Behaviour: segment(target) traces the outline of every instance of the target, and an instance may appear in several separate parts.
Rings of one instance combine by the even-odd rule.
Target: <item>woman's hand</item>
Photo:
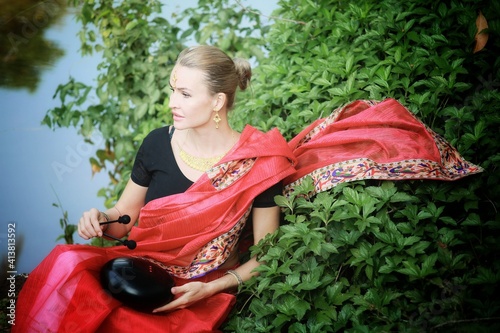
[[[171,291],[174,296],[174,300],[167,304],[152,311],[154,312],[152,313],[171,311],[178,309],[183,309],[202,299],[210,297],[214,294],[211,287],[206,283],[196,281],[187,283],[181,286],[172,287]]]
[[[88,211],[84,212],[78,223],[78,233],[83,239],[87,240],[94,237],[102,237],[103,233],[103,227],[99,223],[99,219],[101,214],[99,210],[93,208]]]

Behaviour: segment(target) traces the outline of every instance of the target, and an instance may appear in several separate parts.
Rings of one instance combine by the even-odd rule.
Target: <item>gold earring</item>
[[[213,121],[214,121],[216,125],[216,129],[220,128],[219,127],[219,122],[221,121],[221,117],[219,115],[219,110],[215,110],[214,108],[215,113],[216,113],[214,117],[213,116]]]

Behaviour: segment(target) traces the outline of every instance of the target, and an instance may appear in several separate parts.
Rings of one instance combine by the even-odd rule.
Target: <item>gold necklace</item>
[[[225,156],[229,150],[229,149],[223,153],[219,155],[207,158],[203,157],[198,157],[190,154],[183,150],[180,144],[178,142],[179,151],[179,155],[183,162],[190,167],[198,171],[204,172],[208,170]],[[190,132],[188,131],[186,138],[186,140]],[[233,138],[234,131],[231,136]]]

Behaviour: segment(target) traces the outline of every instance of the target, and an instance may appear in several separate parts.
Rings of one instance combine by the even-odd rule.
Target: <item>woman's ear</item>
[[[226,94],[224,93],[217,93],[215,96],[213,109],[218,111],[222,109],[226,104]]]

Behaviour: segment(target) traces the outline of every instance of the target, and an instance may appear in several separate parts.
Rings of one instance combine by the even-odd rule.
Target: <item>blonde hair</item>
[[[234,104],[237,86],[243,91],[249,86],[252,73],[250,63],[246,60],[238,58],[232,59],[225,53],[216,47],[205,45],[190,47],[183,50],[179,55],[175,64],[189,68],[201,70],[204,74],[204,79],[211,94],[222,93],[226,94],[227,101],[226,106],[228,110],[232,108]]]

